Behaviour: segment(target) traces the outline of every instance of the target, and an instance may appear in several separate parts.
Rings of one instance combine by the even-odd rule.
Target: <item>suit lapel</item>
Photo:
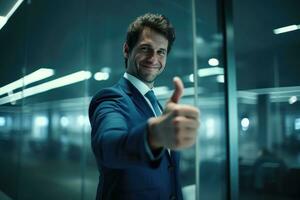
[[[146,101],[143,96],[128,80],[123,77],[122,77],[119,82],[119,84],[126,94],[130,97],[137,108],[140,112],[144,113],[145,117],[147,118],[154,117],[154,115],[150,107]]]

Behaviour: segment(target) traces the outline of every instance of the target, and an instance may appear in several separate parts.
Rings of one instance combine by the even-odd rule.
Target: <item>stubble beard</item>
[[[140,68],[139,68],[137,63],[135,63],[135,66],[137,73],[138,78],[144,82],[148,84],[152,84],[153,85],[155,81],[158,77],[160,73],[161,67],[155,75],[150,75],[150,79],[147,79],[148,76],[147,75],[143,75],[142,69],[141,71]]]

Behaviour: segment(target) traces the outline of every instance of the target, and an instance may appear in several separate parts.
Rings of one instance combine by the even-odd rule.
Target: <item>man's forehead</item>
[[[142,44],[153,44],[161,46],[161,48],[166,48],[168,45],[168,41],[166,37],[158,32],[148,27],[145,27],[141,33],[139,39],[139,43]]]

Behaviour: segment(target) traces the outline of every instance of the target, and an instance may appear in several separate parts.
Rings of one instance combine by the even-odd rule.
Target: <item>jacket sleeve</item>
[[[145,143],[145,139],[147,134],[148,128],[147,120],[131,122],[130,114],[128,98],[126,99],[117,89],[105,89],[95,96],[91,102],[89,110],[90,121],[92,128],[92,132],[91,137],[93,150],[98,162],[99,162],[106,167],[113,168],[123,168],[135,166],[148,166],[153,168],[158,167],[161,159],[157,159],[153,160],[149,154]]]

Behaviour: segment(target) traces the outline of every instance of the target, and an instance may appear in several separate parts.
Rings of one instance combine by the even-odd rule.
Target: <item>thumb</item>
[[[176,77],[173,78],[173,82],[175,87],[175,89],[169,101],[169,102],[178,103],[183,93],[184,87],[184,86],[180,78],[176,76]]]

